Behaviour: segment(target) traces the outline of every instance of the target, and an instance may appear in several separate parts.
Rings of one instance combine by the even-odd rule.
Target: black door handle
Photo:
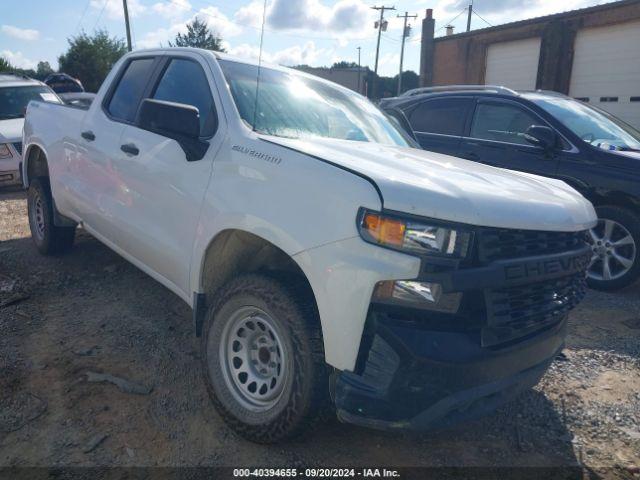
[[[129,144],[125,144],[120,147],[122,151],[130,155],[134,155],[134,156],[139,154],[139,150],[134,144],[130,143]]]
[[[85,139],[89,141],[94,141],[96,137],[95,138],[95,134],[91,131],[85,131],[81,133],[81,136]]]

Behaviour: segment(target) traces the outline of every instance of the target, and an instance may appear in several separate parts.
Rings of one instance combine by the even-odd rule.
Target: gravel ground
[[[199,373],[199,349],[191,331],[190,309],[176,296],[80,230],[73,252],[61,257],[44,257],[37,254],[29,235],[24,192],[0,190],[0,466],[274,466],[464,466],[497,467],[583,466],[588,477],[640,478],[640,284],[614,294],[591,292],[570,318],[567,347],[537,387],[487,418],[445,431],[427,434],[387,434],[329,421],[307,439],[276,446],[260,446],[242,440],[226,427],[211,406]],[[128,380],[126,385],[109,383],[109,375]]]

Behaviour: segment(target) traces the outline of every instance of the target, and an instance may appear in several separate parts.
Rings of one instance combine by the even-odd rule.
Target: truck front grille
[[[489,263],[496,260],[521,258],[529,256],[546,255],[574,250],[583,246],[587,240],[587,231],[573,232],[550,232],[492,228],[482,228],[477,231],[478,245],[478,256],[481,263]]]
[[[21,155],[22,155],[22,142],[14,142],[13,145],[17,152]]]
[[[531,332],[556,323],[560,320],[584,298],[586,291],[586,284],[584,272],[553,280],[521,286],[485,291],[485,298],[487,309],[487,326],[482,329],[482,346],[488,346],[497,345],[526,335]]]

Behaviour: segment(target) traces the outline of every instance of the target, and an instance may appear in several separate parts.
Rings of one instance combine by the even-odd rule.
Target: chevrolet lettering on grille
[[[551,275],[558,274],[567,275],[584,269],[588,263],[590,258],[588,255],[581,254],[576,256],[561,258],[526,262],[515,265],[509,265],[504,268],[505,279],[510,281],[541,276],[545,277]]]

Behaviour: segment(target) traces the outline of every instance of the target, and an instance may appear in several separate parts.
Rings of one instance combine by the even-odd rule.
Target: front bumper
[[[376,428],[393,429],[431,429],[442,428],[488,413],[538,382],[554,358],[563,349],[567,314],[582,299],[585,289],[584,271],[591,256],[588,245],[579,245],[569,251],[476,263],[440,268],[424,263],[417,281],[438,282],[446,293],[464,292],[456,313],[444,313],[376,300],[370,306],[357,364],[354,372],[342,371],[336,375],[332,391],[340,420]]]
[[[478,417],[488,413],[538,382],[556,355],[562,350],[566,331],[566,323],[564,319],[511,346],[497,349],[481,347],[478,332],[453,332],[426,330],[397,320],[385,312],[373,311],[370,315],[368,326],[373,331],[367,356],[359,373],[343,371],[338,374],[334,386],[334,395],[338,416],[342,421],[380,429],[435,429],[448,427],[456,423]]]

